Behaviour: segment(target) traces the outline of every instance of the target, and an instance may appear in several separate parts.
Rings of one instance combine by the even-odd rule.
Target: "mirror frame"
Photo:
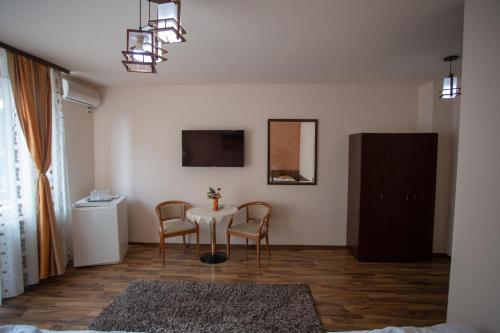
[[[267,171],[267,184],[270,185],[317,185],[317,171],[318,149],[318,119],[299,119],[287,118],[285,119],[268,119],[268,134]],[[273,182],[270,177],[271,175],[270,161],[271,149],[270,145],[271,137],[270,126],[271,128],[271,122],[310,122],[314,123],[315,127],[315,133],[314,156],[314,182],[296,182],[292,183],[280,182]]]

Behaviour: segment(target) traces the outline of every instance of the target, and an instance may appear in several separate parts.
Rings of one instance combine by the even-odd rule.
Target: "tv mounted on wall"
[[[182,130],[182,166],[187,167],[244,167],[244,130]]]

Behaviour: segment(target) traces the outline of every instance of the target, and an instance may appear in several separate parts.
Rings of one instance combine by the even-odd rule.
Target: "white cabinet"
[[[128,249],[128,227],[126,197],[122,196],[109,202],[103,203],[95,203],[95,207],[88,204],[84,206],[77,204],[84,202],[85,199],[80,200],[72,209],[72,229],[73,255],[74,267],[118,263],[122,261]]]

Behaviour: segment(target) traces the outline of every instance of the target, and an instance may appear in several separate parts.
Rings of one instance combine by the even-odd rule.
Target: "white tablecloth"
[[[205,223],[209,224],[213,221],[219,223],[226,219],[230,219],[232,215],[233,215],[239,210],[235,207],[225,206],[217,211],[214,211],[211,206],[203,206],[199,207],[190,208],[186,213],[187,218],[192,221],[196,221],[198,223]]]

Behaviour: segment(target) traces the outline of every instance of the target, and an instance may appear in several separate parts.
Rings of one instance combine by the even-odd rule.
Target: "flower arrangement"
[[[213,210],[215,211],[219,210],[218,200],[222,197],[222,196],[221,192],[220,194],[221,188],[213,189],[215,188],[209,187],[209,191],[207,193],[207,198],[213,201]]]
[[[221,198],[222,196],[221,192],[220,194],[221,188],[213,189],[215,188],[209,187],[209,191],[207,193],[207,198],[210,199],[217,199],[217,200]]]

